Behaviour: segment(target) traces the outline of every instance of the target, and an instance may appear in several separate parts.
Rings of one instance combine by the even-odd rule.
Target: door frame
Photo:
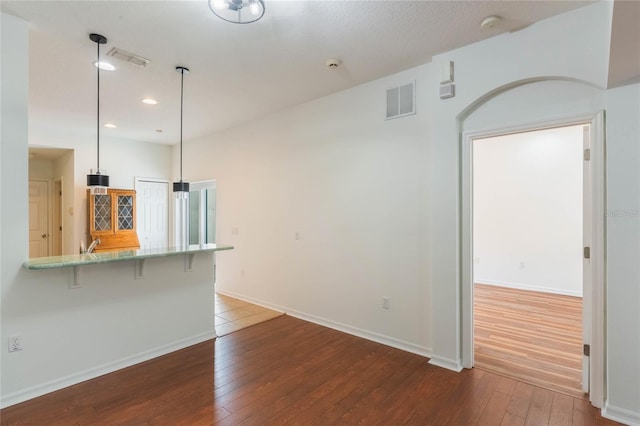
[[[64,246],[64,235],[62,225],[62,217],[63,219],[62,207],[64,204],[63,183],[63,177],[54,179],[52,183],[51,194],[51,230],[50,234],[51,238],[50,254],[55,255],[62,255]]]
[[[605,281],[605,170],[605,114],[603,110],[591,115],[568,117],[551,121],[534,122],[521,125],[481,131],[463,132],[461,140],[461,213],[460,217],[461,241],[460,251],[461,279],[462,331],[461,335],[462,361],[463,368],[472,368],[474,363],[473,302],[473,140],[548,128],[561,127],[582,124],[590,124],[590,174],[585,177],[591,189],[591,200],[588,212],[583,212],[591,216],[591,272],[590,335],[590,401],[595,407],[602,408],[604,401],[605,313],[604,309]]]

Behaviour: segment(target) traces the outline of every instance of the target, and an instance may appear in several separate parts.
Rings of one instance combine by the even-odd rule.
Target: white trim
[[[434,356],[429,360],[429,364],[450,370],[456,372],[461,372],[463,368],[462,364],[457,360],[435,356]]]
[[[640,412],[636,412],[629,410],[613,406],[605,402],[605,405],[601,413],[603,417],[612,420],[625,424],[632,426],[640,426]]]
[[[475,278],[475,284],[483,284],[508,288],[523,290],[540,292],[547,293],[570,296],[577,297],[582,297],[582,291],[576,291],[560,289],[551,287],[541,286],[510,282],[504,282],[500,281],[490,280],[479,278]]]
[[[9,406],[35,398],[54,391],[80,383],[145,361],[210,340],[215,339],[215,331],[208,331],[158,347],[153,349],[129,356],[75,373],[37,385],[6,395],[2,395],[0,402],[0,408],[5,408]]]
[[[604,390],[606,382],[605,377],[605,324],[606,320],[605,309],[606,275],[606,231],[605,218],[606,206],[605,123],[605,111],[600,111],[590,120],[591,128],[591,158],[590,162],[591,172],[592,205],[591,216],[592,220],[591,245],[591,312],[590,373],[590,401],[596,408],[602,408],[605,400]]]
[[[495,129],[486,129],[481,131],[465,132],[461,135],[461,210],[460,219],[461,235],[460,248],[461,302],[462,310],[461,315],[462,365],[466,368],[473,367],[474,354],[473,347],[473,257],[472,220],[473,203],[472,178],[473,140],[529,131],[583,124],[591,124],[591,156],[593,199],[592,207],[593,223],[591,254],[593,265],[592,271],[593,305],[591,320],[592,330],[590,368],[590,401],[595,406],[601,409],[604,399],[604,389],[605,383],[604,372],[605,342],[604,329],[605,320],[604,307],[605,281],[605,224],[604,220],[605,204],[605,171],[604,110],[593,114],[563,118]]]
[[[378,333],[323,318],[310,314],[290,309],[232,292],[218,290],[217,293],[235,298],[284,313],[291,316],[349,334],[388,346],[428,358],[432,357],[432,349],[430,348]]]

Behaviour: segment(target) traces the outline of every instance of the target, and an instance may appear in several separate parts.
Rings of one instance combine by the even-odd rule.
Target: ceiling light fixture
[[[117,126],[115,124],[111,123],[107,123],[103,126],[109,128],[117,128]]]
[[[209,0],[209,7],[214,14],[225,21],[238,24],[246,24],[254,22],[262,18],[265,12],[265,6],[263,0]]]
[[[480,25],[481,29],[488,30],[495,28],[502,20],[501,16],[496,15],[492,15],[483,19]]]
[[[100,169],[100,71],[101,67],[97,67],[97,119],[96,123],[97,129],[97,169],[91,169],[91,173],[87,175],[87,185],[90,190],[90,194],[95,195],[102,195],[107,194],[107,189],[109,185],[109,176],[102,173],[106,171]],[[96,63],[100,64],[100,44],[106,44],[107,38],[98,34],[93,33],[89,35],[90,40],[96,43],[97,49],[97,58]]]
[[[189,69],[183,66],[177,66],[175,70],[181,74],[181,86],[180,109],[180,178],[179,182],[173,182],[173,191],[178,199],[184,199],[188,198],[189,188],[189,183],[183,181],[183,106],[184,84],[184,75],[189,73]]]
[[[141,100],[143,101],[142,102],[148,105],[155,105],[159,103],[154,99],[150,98],[145,98]]]
[[[113,65],[107,62],[101,61],[96,61],[93,65],[102,70],[108,71],[112,71],[116,69]]]

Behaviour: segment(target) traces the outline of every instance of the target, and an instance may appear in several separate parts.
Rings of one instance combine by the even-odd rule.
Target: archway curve
[[[497,87],[489,91],[477,98],[461,111],[456,117],[458,128],[460,130],[464,121],[479,108],[488,102],[509,91],[527,85],[536,83],[554,81],[562,81],[582,84],[594,88],[603,90],[603,88],[585,80],[561,76],[541,76],[537,77],[533,77],[517,80]]]

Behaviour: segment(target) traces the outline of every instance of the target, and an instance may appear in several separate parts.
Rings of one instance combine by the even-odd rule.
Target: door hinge
[[[584,149],[584,161],[590,161],[590,149]]]
[[[590,259],[590,247],[584,247],[584,258],[586,259]]]
[[[583,355],[588,357],[589,355],[590,357],[590,345],[588,344],[584,344],[583,347]]]
[[[59,230],[62,231],[62,226],[61,227],[60,225]]]

